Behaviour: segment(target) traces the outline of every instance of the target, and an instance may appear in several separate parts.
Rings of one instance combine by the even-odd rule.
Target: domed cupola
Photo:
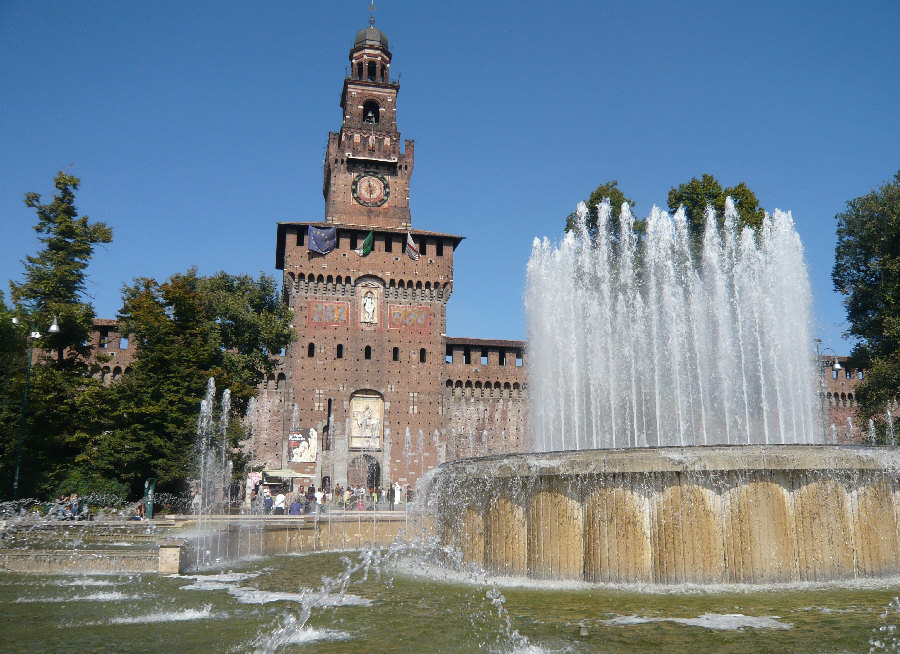
[[[389,71],[391,56],[388,46],[388,40],[385,34],[374,26],[374,14],[369,19],[370,26],[357,33],[353,47],[350,52],[351,70],[351,78],[361,81],[373,82],[383,84],[390,82]]]
[[[353,48],[366,47],[374,47],[388,50],[388,39],[384,33],[372,24],[368,27],[358,32],[356,36]],[[371,19],[373,23],[375,21]]]

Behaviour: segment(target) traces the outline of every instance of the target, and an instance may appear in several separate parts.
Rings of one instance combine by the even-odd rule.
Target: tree
[[[12,322],[13,312],[7,307],[3,293],[0,291],[0,378],[3,382],[0,386],[0,447],[0,498],[11,491],[16,453],[18,431],[21,418],[21,404],[23,396],[27,352],[22,346],[22,341]]]
[[[232,388],[232,409],[239,416],[267,370],[274,368],[275,357],[293,339],[290,310],[280,301],[274,279],[261,274],[258,280],[246,275],[233,276],[223,272],[211,277],[200,277],[194,269],[174,275],[162,283],[145,277],[124,288],[124,304],[119,316],[121,330],[131,334],[137,346],[132,372],[113,385],[113,427],[93,440],[82,453],[83,460],[96,467],[105,476],[114,475],[137,491],[147,476],[157,477],[160,488],[177,491],[192,474],[194,442],[199,406],[209,377],[215,378],[218,389]]]
[[[85,344],[93,326],[94,310],[91,304],[84,301],[86,269],[91,259],[95,245],[112,242],[112,231],[104,222],[93,222],[86,216],[79,217],[74,202],[80,179],[60,171],[53,182],[58,192],[49,204],[41,204],[41,196],[34,192],[25,194],[25,204],[37,211],[38,221],[34,228],[39,234],[44,247],[36,256],[28,256],[23,262],[25,266],[24,280],[20,283],[11,282],[12,300],[18,310],[28,314],[33,324],[49,326],[54,318],[58,318],[60,333],[48,335],[43,342],[45,347],[57,353],[57,365],[62,366],[67,352],[71,362],[83,359],[90,352]]]
[[[837,215],[837,240],[832,278],[835,290],[843,295],[849,326],[846,335],[855,339],[852,355],[857,366],[867,369],[867,375],[856,389],[859,415],[864,419],[881,416],[890,398],[900,395],[900,170],[892,180],[867,194],[848,201],[846,209]]]
[[[21,325],[9,333],[10,318],[4,304],[0,309],[3,326],[0,330],[0,367],[8,367],[3,372],[4,383],[0,389],[0,436],[2,440],[3,495],[12,487],[6,482],[15,463],[19,429],[23,422],[22,412],[28,352],[28,333],[32,327],[44,335],[36,342],[35,352],[55,351],[55,361],[48,365],[39,354],[32,367],[27,410],[24,416],[25,437],[20,475],[20,495],[50,495],[70,473],[82,441],[103,428],[106,418],[102,408],[105,389],[91,374],[94,370],[89,363],[87,338],[93,327],[94,309],[84,298],[86,272],[96,244],[110,242],[113,234],[107,225],[78,215],[74,202],[80,179],[60,172],[54,182],[57,192],[50,203],[42,204],[38,193],[26,193],[24,202],[37,212],[36,230],[43,247],[37,254],[24,259],[25,273],[21,283],[11,282],[12,299]],[[60,333],[50,335],[47,328],[57,316]]]
[[[708,205],[715,210],[719,225],[723,224],[726,197],[731,196],[738,214],[738,228],[748,226],[756,230],[761,227],[765,214],[753,192],[742,182],[735,186],[723,189],[720,183],[712,175],[704,173],[699,180],[695,177],[688,182],[670,189],[668,196],[668,210],[674,213],[680,206],[684,207],[688,230],[695,246],[699,248],[702,242],[705,223],[705,212]]]
[[[617,179],[603,183],[592,192],[585,203],[588,210],[586,224],[589,234],[593,237],[597,237],[598,207],[605,200],[609,200],[612,220],[609,225],[610,232],[615,237],[618,232],[618,220],[620,216],[622,204],[627,202],[632,208],[636,205],[633,200],[625,196],[623,192],[619,189]],[[575,229],[578,221],[577,213],[573,212],[567,216],[565,231],[569,232]],[[636,231],[641,232],[642,221],[636,223]]]

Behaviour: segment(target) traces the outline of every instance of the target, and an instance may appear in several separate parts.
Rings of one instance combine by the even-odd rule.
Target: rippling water
[[[323,575],[339,575],[357,555],[320,554],[264,558],[210,573],[171,577],[152,575],[53,576],[0,573],[1,650],[12,652],[91,652],[148,651],[207,652],[254,651],[271,634],[279,632],[277,652],[355,653],[366,652],[496,652],[812,652],[867,652],[879,626],[900,623],[896,610],[881,618],[892,598],[900,593],[900,580],[855,584],[744,589],[736,588],[618,588],[580,583],[562,585],[518,579],[499,580],[495,586],[474,582],[468,574],[430,566],[415,558],[401,559],[399,565],[352,580],[343,595],[332,595],[314,604],[307,620],[299,620],[303,598],[321,585]]]

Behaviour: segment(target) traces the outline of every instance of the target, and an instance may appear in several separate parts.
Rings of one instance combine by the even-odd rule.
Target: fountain
[[[831,579],[889,574],[897,570],[896,455],[888,448],[828,447],[801,398],[790,397],[789,383],[761,390],[756,403],[752,392],[716,389],[717,382],[682,386],[685,396],[669,393],[674,382],[667,372],[686,364],[706,371],[708,341],[695,341],[694,354],[660,364],[652,381],[634,377],[624,389],[589,386],[604,380],[558,378],[625,403],[632,417],[583,402],[580,416],[547,412],[564,426],[534,455],[486,457],[448,464],[430,477],[431,488],[416,494],[443,510],[436,516],[418,508],[391,522],[363,512],[296,517],[219,514],[229,477],[221,455],[228,423],[214,419],[215,387],[209,387],[198,422],[199,514],[166,531],[207,543],[191,574],[144,572],[69,568],[65,574],[0,572],[0,606],[6,619],[2,631],[9,651],[100,651],[108,648],[146,650],[288,652],[315,648],[331,652],[443,652],[686,651],[896,651],[900,618],[896,579],[827,582]],[[733,356],[753,360],[753,349],[772,347],[768,332],[744,333],[731,344]],[[408,465],[421,465],[424,431],[401,437]],[[481,451],[482,433],[434,434],[435,438]],[[656,317],[656,352],[667,356],[673,324]],[[552,581],[487,578],[485,569],[513,576],[549,577]],[[156,541],[161,526],[158,520],[135,523]],[[726,365],[713,361],[714,379],[726,379]],[[716,581],[762,583],[758,586],[714,586]],[[414,538],[422,531],[440,534],[444,541]],[[770,411],[775,404],[794,412],[790,419]],[[762,582],[812,580],[825,582],[771,585]],[[681,581],[703,582],[700,587],[660,585]],[[115,548],[133,547],[117,531]],[[586,583],[581,581],[628,581],[626,585]],[[809,432],[795,428],[812,419]],[[700,335],[701,326],[682,323]]]
[[[673,217],[655,208],[647,220],[645,241],[637,240],[630,208],[623,206],[618,226],[612,226],[610,205],[600,204],[596,239],[584,229],[585,207],[580,206],[581,228],[556,245],[536,240],[528,267],[530,421],[535,454],[488,457],[445,463],[430,480],[441,538],[461,548],[466,559],[498,573],[544,578],[635,583],[769,583],[876,577],[900,573],[900,525],[895,508],[900,497],[900,454],[884,448],[827,446],[817,398],[817,368],[810,347],[811,296],[800,244],[790,214],[778,211],[766,218],[759,232],[736,229],[737,213],[728,199],[721,227],[709,209],[702,244],[693,245],[681,209]]]

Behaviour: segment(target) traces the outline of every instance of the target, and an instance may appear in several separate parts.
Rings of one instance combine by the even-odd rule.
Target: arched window
[[[425,363],[427,355],[426,350],[425,348],[421,348],[419,352],[419,359],[421,363]]]
[[[339,343],[336,347],[336,358],[339,359],[343,358],[343,345]]]
[[[370,61],[367,65],[367,69],[366,73],[367,81],[375,82],[377,74],[377,65],[375,61]]]
[[[364,354],[364,358],[369,361],[372,357],[372,347],[368,345],[365,347]]]
[[[311,358],[315,357],[315,344],[313,343],[309,343],[308,345],[307,354],[308,358]]]
[[[363,122],[367,124],[380,124],[380,108],[377,102],[370,100],[363,104]]]
[[[399,349],[398,347],[394,347],[392,351],[392,360],[396,362],[397,361],[399,361]]]

